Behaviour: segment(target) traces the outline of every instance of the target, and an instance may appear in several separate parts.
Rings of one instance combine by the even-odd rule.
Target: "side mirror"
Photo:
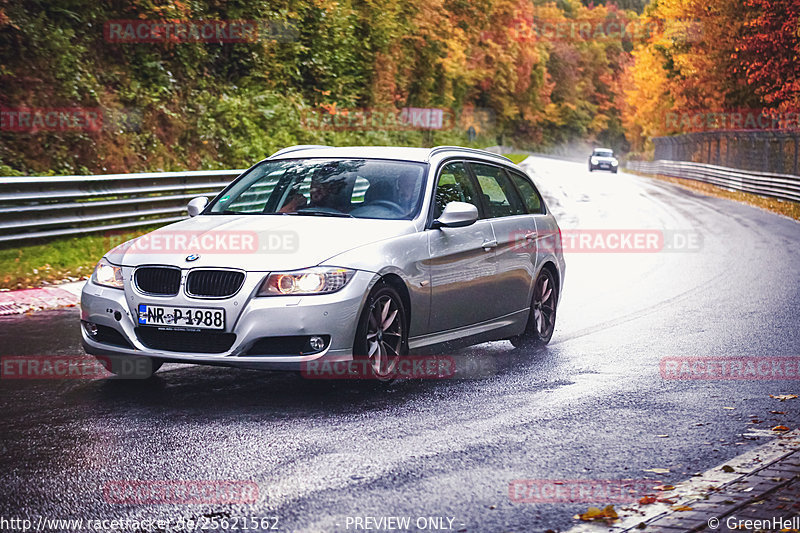
[[[189,201],[187,208],[188,213],[189,217],[194,217],[201,213],[208,203],[208,198],[204,196],[199,196],[201,197],[196,197]]]
[[[451,227],[461,227],[468,226],[474,223],[478,220],[478,210],[474,205],[463,202],[454,201],[447,204],[440,217],[433,221],[432,228]]]

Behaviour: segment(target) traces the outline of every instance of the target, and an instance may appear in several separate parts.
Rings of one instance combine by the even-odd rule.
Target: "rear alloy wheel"
[[[516,348],[524,348],[547,344],[551,339],[554,331],[556,315],[557,290],[554,277],[548,268],[541,270],[534,286],[529,318],[524,333],[509,339]]]
[[[378,380],[389,381],[394,378],[399,358],[407,354],[407,345],[408,333],[406,311],[399,293],[391,286],[380,284],[370,295],[359,322],[354,343],[354,355],[362,359],[366,359],[369,369]]]

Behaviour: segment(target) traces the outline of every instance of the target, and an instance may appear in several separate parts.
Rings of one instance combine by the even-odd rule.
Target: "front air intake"
[[[243,272],[231,270],[193,270],[188,274],[186,285],[186,293],[190,296],[200,298],[224,298],[232,296],[238,292],[244,283],[245,275]]]
[[[178,294],[180,286],[181,274],[181,270],[177,268],[167,267],[146,266],[137,268],[134,275],[134,280],[137,288],[142,292],[150,295],[163,296],[174,296]]]

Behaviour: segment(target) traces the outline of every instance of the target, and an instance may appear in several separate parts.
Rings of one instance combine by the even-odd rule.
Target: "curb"
[[[700,531],[707,520],[713,517],[720,518],[734,511],[735,505],[746,505],[740,492],[744,492],[749,497],[770,493],[781,487],[786,482],[772,481],[763,491],[749,492],[755,490],[742,485],[757,474],[779,464],[788,457],[795,456],[800,449],[800,428],[781,435],[764,444],[703,473],[699,473],[687,480],[674,484],[674,490],[670,492],[673,503],[633,504],[621,509],[620,520],[610,524],[592,523],[580,523],[569,529],[566,533],[621,533],[639,531],[663,532]],[[695,512],[677,511],[683,507],[699,507]],[[689,519],[696,520],[701,512],[701,524],[688,524]],[[704,507],[719,506],[712,512]],[[792,467],[799,471],[800,467]]]
[[[26,289],[0,292],[0,316],[23,314],[37,311],[77,306],[80,302],[80,293],[86,281],[80,281],[55,286],[32,289]]]

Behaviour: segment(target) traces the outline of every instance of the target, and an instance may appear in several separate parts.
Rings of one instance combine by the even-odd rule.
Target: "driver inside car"
[[[289,195],[286,202],[278,212],[284,213],[288,213],[307,208],[326,208],[330,209],[341,210],[338,204],[338,195],[345,184],[343,180],[337,176],[330,176],[316,177],[312,178],[310,186],[310,201],[307,201],[306,197],[299,192],[299,187]]]

